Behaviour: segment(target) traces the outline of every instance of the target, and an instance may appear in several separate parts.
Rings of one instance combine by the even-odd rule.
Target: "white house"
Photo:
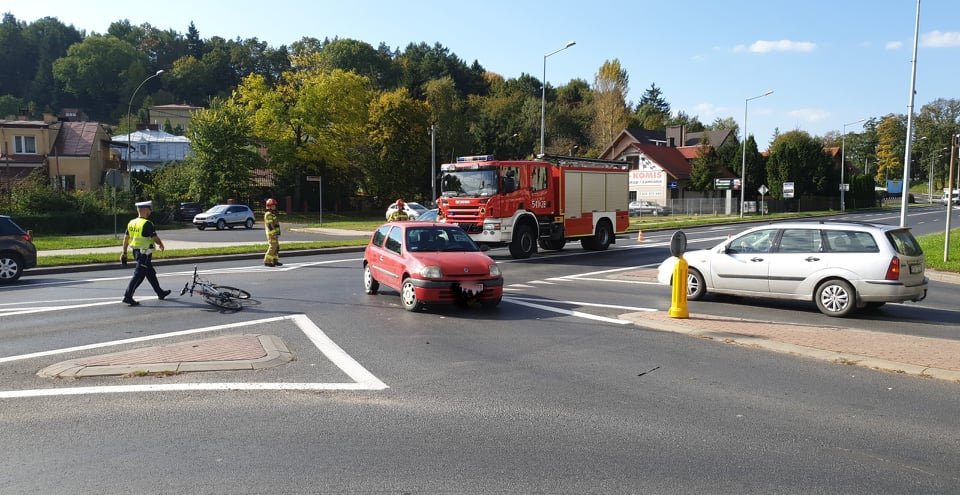
[[[145,129],[141,129],[126,135],[114,136],[111,141],[112,147],[119,150],[121,159],[127,163],[127,170],[131,172],[138,171],[151,171],[168,162],[176,162],[183,161],[191,152],[191,144],[189,139],[183,136],[178,136],[164,132],[152,125]]]

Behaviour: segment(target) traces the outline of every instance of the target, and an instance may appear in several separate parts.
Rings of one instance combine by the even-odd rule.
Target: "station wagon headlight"
[[[442,269],[438,266],[425,266],[420,269],[419,273],[422,278],[431,279],[437,279],[442,278]]]
[[[501,276],[501,271],[498,265],[496,264],[491,264],[489,267],[489,274],[492,276]]]

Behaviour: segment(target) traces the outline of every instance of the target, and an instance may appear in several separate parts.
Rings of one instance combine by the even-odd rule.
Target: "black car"
[[[10,283],[19,279],[24,269],[36,267],[37,257],[37,251],[32,241],[32,233],[21,228],[8,216],[0,215],[0,284]]]
[[[174,220],[191,222],[196,215],[204,211],[203,206],[197,202],[180,202],[178,205],[174,213]]]

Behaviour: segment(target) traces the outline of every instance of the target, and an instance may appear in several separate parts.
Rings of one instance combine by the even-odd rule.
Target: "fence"
[[[777,213],[840,210],[840,198],[836,196],[803,196],[798,198],[774,200],[768,199],[763,201],[764,213]],[[668,205],[673,215],[726,215],[726,198],[689,198],[687,199],[675,199],[669,200]],[[848,194],[845,198],[845,209],[871,208],[878,206],[877,201],[872,199],[865,200]],[[759,201],[745,201],[744,215],[759,215],[758,205]],[[740,215],[740,204],[738,196],[731,199],[729,215]],[[894,199],[887,197],[887,202]]]

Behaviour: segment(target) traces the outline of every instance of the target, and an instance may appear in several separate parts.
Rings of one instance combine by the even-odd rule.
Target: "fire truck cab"
[[[616,241],[616,234],[625,232],[629,224],[628,205],[628,174],[626,162],[546,155],[537,160],[497,160],[491,155],[459,157],[457,162],[441,165],[440,196],[437,202],[440,216],[447,222],[459,224],[478,244],[490,246],[508,246],[512,257],[520,259],[529,258],[538,249],[561,250],[568,240],[579,240],[585,250],[604,250]]]

